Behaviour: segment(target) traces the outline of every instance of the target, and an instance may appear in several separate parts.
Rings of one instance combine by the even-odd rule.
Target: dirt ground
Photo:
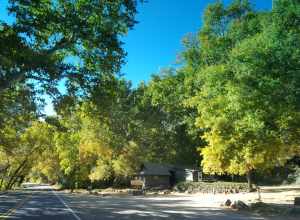
[[[170,194],[166,194],[166,197],[171,196],[175,196],[186,197],[190,199],[193,199],[199,202],[207,204],[209,206],[220,206],[220,204],[228,199],[232,201],[240,200],[248,204],[254,203],[259,201],[264,203],[271,204],[279,204],[288,206],[294,204],[295,197],[300,197],[300,185],[289,185],[287,186],[266,186],[260,187],[260,191],[249,193],[220,194],[204,193],[197,193],[193,194],[172,192]],[[104,190],[99,191],[99,194],[108,194],[112,195],[115,194],[117,195],[122,194],[127,195],[129,189],[115,189],[109,188]],[[75,190],[74,193],[88,193],[88,190]],[[69,189],[64,191],[69,192]],[[165,193],[161,192],[160,195]]]
[[[152,200],[163,201],[165,200],[169,202],[174,200],[175,204],[179,198],[183,206],[185,203],[188,208],[214,208],[218,209],[227,207],[220,207],[228,198],[233,202],[234,201],[240,200],[250,206],[255,203],[259,204],[256,207],[249,210],[243,210],[239,212],[251,212],[251,214],[256,214],[263,217],[263,219],[282,220],[280,219],[289,220],[300,220],[300,207],[296,207],[296,213],[293,211],[295,210],[294,201],[295,197],[300,197],[300,185],[295,185],[293,186],[284,186],[260,187],[260,191],[249,193],[223,194],[203,193],[197,193],[193,194],[172,192],[165,193],[164,191],[154,193],[149,193],[141,197],[148,197]],[[123,196],[128,197],[128,189],[118,190],[109,188],[109,189],[99,191],[96,195],[101,196],[117,196],[115,197]],[[88,194],[87,190],[75,190],[75,193],[84,194]]]
[[[200,198],[205,201],[212,205],[219,205],[222,201],[223,203],[226,199],[230,199],[231,201],[240,200],[248,204],[253,203],[260,201],[265,203],[272,204],[293,205],[295,197],[300,197],[300,186],[280,186],[264,187],[260,187],[260,192],[245,193],[229,194],[219,194],[199,193],[188,195],[192,197]],[[184,195],[181,193],[173,193],[173,195]]]
[[[228,199],[235,201],[240,200],[250,206],[255,203],[259,204],[250,211],[255,212],[261,215],[266,217],[266,219],[271,219],[300,220],[300,207],[294,207],[294,201],[295,197],[300,197],[300,185],[295,185],[293,186],[284,186],[260,187],[260,191],[249,193],[225,194],[206,194],[200,193],[189,195],[184,195],[189,197],[196,202],[204,207],[218,207],[222,204]],[[172,195],[183,196],[177,193]]]

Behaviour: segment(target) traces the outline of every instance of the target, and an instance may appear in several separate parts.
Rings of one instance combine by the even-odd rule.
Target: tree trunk
[[[3,182],[4,182],[4,178],[1,178],[0,183],[0,192],[2,190]]]
[[[247,173],[246,177],[247,177],[248,186],[248,190],[249,192],[253,192],[254,190],[252,185],[253,183],[252,177],[253,173],[252,169],[251,171],[250,169]]]
[[[7,190],[11,189],[15,182],[17,176],[22,169],[26,164],[27,163],[27,159],[25,159],[14,172],[12,176],[10,178],[8,182],[5,187],[5,190]]]
[[[4,185],[4,178],[7,174],[7,171],[9,167],[8,165],[2,172],[2,177],[0,181],[0,191],[1,191]]]

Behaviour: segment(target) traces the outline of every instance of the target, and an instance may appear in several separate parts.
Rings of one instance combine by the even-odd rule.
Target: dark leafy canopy
[[[37,80],[47,92],[54,92],[53,87],[60,79],[65,78],[69,79],[69,84],[70,88],[89,84],[96,81],[101,74],[113,74],[118,72],[124,60],[125,53],[121,47],[122,43],[118,37],[127,33],[128,29],[132,28],[135,23],[134,17],[136,13],[136,6],[137,2],[134,0],[107,0],[101,1],[79,0],[74,1],[66,0],[36,0],[32,1],[24,0],[10,0],[8,8],[9,13],[16,18],[14,24],[10,25],[2,21],[0,25],[0,92],[12,86],[17,82],[24,82],[29,79]]]

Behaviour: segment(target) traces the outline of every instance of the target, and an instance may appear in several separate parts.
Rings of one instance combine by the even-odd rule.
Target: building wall
[[[169,188],[170,186],[170,177],[168,176],[145,176],[144,183],[145,184],[145,188]]]
[[[191,171],[187,171],[185,172],[186,174],[185,180],[188,181],[194,181],[194,179],[193,172]]]
[[[176,176],[176,182],[181,182],[186,181],[186,174],[184,170],[178,170],[178,172],[177,170],[175,174]]]

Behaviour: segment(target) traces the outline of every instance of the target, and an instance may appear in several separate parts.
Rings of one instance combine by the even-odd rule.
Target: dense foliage
[[[125,53],[122,48],[120,37],[125,35],[134,26],[137,1],[133,0],[104,1],[78,0],[74,1],[64,0],[53,1],[49,0],[37,0],[33,1],[23,0],[9,0],[7,9],[14,22],[0,21],[0,153],[0,180],[1,188],[10,188],[14,183],[22,181],[30,169],[29,163],[35,161],[35,153],[42,148],[34,147],[36,143],[23,143],[26,139],[27,132],[32,129],[37,129],[33,124],[40,123],[41,109],[43,102],[43,95],[48,94],[57,100],[61,98],[59,92],[59,85],[64,84],[65,90],[69,93],[83,96],[89,93],[90,89],[97,84],[99,79],[104,75],[109,78],[119,73],[120,67],[124,61]],[[48,137],[55,136],[54,131]]]
[[[0,30],[0,188],[8,189],[28,178],[41,181],[58,182],[69,188],[85,187],[91,184],[100,185],[127,184],[142,162],[146,161],[202,167],[205,172],[212,174],[248,175],[249,183],[253,172],[263,173],[275,167],[284,165],[287,160],[300,153],[300,39],[300,0],[276,0],[271,11],[255,11],[248,0],[234,0],[228,7],[219,2],[207,6],[202,26],[197,35],[184,37],[185,50],[181,54],[181,65],[175,69],[165,69],[153,76],[150,81],[133,88],[130,83],[118,75],[125,53],[118,38],[135,24],[136,1],[103,1],[99,4],[94,1],[57,1],[39,0],[34,2],[11,0],[8,9],[16,19],[12,25],[2,22]],[[54,95],[55,116],[40,118],[40,112],[43,92]],[[60,95],[57,84],[65,81],[66,92]]]
[[[266,13],[258,13],[251,10],[247,1],[237,1],[227,8],[218,3],[208,8],[205,17],[204,25],[199,35],[200,55],[206,63],[198,69],[198,80],[202,83],[201,87],[187,103],[198,108],[198,115],[196,119],[196,125],[206,129],[203,136],[209,144],[201,152],[203,159],[202,164],[205,171],[211,173],[227,173],[243,175],[247,173],[250,177],[251,172],[255,170],[264,170],[283,165],[291,157],[299,151],[299,131],[300,123],[299,112],[300,96],[299,92],[300,78],[299,72],[300,66],[300,31],[299,27],[300,11],[300,1],[289,1],[279,0],[274,2],[273,11]]]
[[[50,0],[38,0],[34,1],[22,0],[9,0],[8,11],[15,20],[12,25],[0,20],[0,91],[14,86],[17,82],[26,83],[30,83],[41,88],[49,93],[55,93],[56,89],[55,85],[63,78],[68,79],[67,88],[75,90],[79,87],[83,88],[88,87],[96,83],[101,74],[113,74],[119,71],[121,65],[124,61],[124,57],[125,53],[121,46],[120,36],[125,35],[128,31],[136,23],[134,19],[136,12],[136,6],[137,2],[134,0],[118,0],[114,1],[106,0],[102,1],[80,0],[60,0],[56,1]]]

